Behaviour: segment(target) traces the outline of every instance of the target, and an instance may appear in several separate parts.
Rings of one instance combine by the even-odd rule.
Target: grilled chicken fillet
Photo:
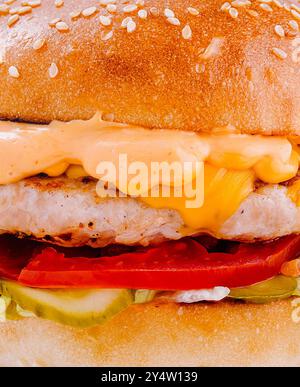
[[[140,244],[146,245],[166,240],[178,239],[185,235],[184,222],[177,210],[151,208],[135,198],[121,198],[101,199],[96,193],[96,182],[90,179],[46,178],[34,177],[12,184],[0,186],[0,229],[2,233],[22,234],[64,246],[81,246],[87,244],[94,247],[100,247],[114,243],[130,245]],[[252,240],[269,239],[300,231],[300,209],[290,199],[287,194],[287,188],[280,185],[270,185],[259,188],[248,196],[233,215],[221,226],[220,235],[223,239]]]

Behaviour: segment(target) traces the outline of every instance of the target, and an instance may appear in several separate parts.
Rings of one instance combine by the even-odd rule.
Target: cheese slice
[[[175,197],[168,198],[164,197],[157,198],[149,197],[139,199],[148,205],[154,208],[169,208],[177,210],[181,215],[187,228],[185,231],[188,235],[192,230],[206,230],[216,233],[220,227],[237,209],[241,203],[253,190],[255,178],[255,174],[253,170],[238,171],[228,170],[224,168],[218,168],[205,163],[204,176],[204,204],[199,208],[187,208],[186,205],[187,198],[183,196],[179,198]]]

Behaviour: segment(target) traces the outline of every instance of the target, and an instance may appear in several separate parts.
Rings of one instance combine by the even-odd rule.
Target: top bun
[[[224,0],[79,0],[75,1],[51,0],[28,0],[0,6],[0,119],[16,119],[33,122],[47,122],[55,120],[89,119],[97,110],[106,113],[109,119],[151,128],[165,128],[212,132],[224,130],[246,133],[273,135],[300,134],[300,5],[297,1],[288,0],[270,0],[237,0],[224,4]],[[55,26],[55,19],[61,20]]]

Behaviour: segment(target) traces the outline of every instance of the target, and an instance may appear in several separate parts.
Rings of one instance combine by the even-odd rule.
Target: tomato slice
[[[293,259],[300,249],[300,236],[288,236],[269,243],[239,244],[226,253],[210,253],[198,241],[188,238],[178,241],[167,242],[158,246],[110,257],[92,258],[86,258],[82,257],[70,258],[50,247],[45,249],[34,257],[22,270],[18,279],[20,283],[31,287],[50,288],[122,288],[172,290],[182,290],[211,288],[215,286],[226,286],[230,288],[250,285],[272,277],[278,274],[283,263],[288,260]]]

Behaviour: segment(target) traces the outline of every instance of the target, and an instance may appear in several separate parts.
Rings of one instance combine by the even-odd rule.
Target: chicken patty
[[[0,186],[0,232],[29,236],[35,239],[42,240],[65,246],[76,246],[89,245],[95,247],[102,247],[106,245],[115,243],[129,245],[146,245],[166,240],[173,240],[181,238],[186,232],[182,218],[177,211],[168,209],[154,209],[134,198],[115,198],[101,199],[96,194],[96,182],[91,180],[72,180],[64,177],[56,178],[48,178],[34,177],[17,183]],[[260,188],[248,196],[233,215],[221,226],[218,237],[249,241],[274,238],[288,234],[300,232],[300,209],[288,198],[285,186],[269,185]]]

